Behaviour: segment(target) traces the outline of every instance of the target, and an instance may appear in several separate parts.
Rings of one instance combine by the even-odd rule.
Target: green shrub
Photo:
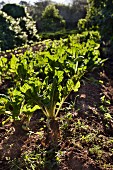
[[[39,36],[38,36],[35,22],[32,19],[29,15],[24,7],[19,5],[13,4],[6,4],[2,9],[2,10],[0,13],[1,17],[0,18],[0,36],[1,34],[0,41],[0,46],[1,50],[5,50],[15,48],[13,47],[21,46],[26,43],[30,44],[31,43],[39,40]]]
[[[17,20],[19,23],[20,28],[21,26],[22,31],[26,33],[27,34],[27,38],[28,42],[26,43],[30,44],[28,43],[33,43],[35,40],[35,42],[39,40],[39,36],[37,31],[35,21],[34,22],[30,16],[27,17],[19,18]]]
[[[22,32],[22,29],[20,27],[18,22],[10,16],[9,16],[4,12],[0,11],[0,46],[1,50],[5,50],[15,48],[13,47],[19,46],[26,43],[27,41],[27,36],[25,32]]]
[[[63,29],[65,29],[65,21],[62,17],[61,15],[60,17],[59,10],[53,5],[48,5],[45,9],[43,13],[42,12],[41,25],[41,30],[44,31],[50,31],[48,32],[53,31],[51,32],[57,31]]]
[[[86,19],[80,19],[78,22],[78,29],[81,31],[85,31],[83,30],[87,29],[86,24]]]
[[[94,0],[90,0],[88,1],[89,3],[89,7],[87,9],[87,14],[85,18],[86,19],[81,19],[78,24],[79,29],[81,30],[85,30],[87,28],[89,30],[95,30],[95,29],[99,31],[101,35],[102,39],[102,41],[103,41],[108,44],[108,42],[111,42],[112,44],[113,25],[112,27],[113,23],[113,1],[109,0],[102,0],[104,1],[98,0],[100,1]]]

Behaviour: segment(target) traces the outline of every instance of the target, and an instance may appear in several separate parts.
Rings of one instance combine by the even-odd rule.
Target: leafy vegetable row
[[[30,51],[26,51],[24,54],[20,54],[17,56],[13,54],[11,58],[9,59],[5,57],[0,57],[0,70],[1,86],[5,82],[9,82],[8,87],[3,93],[1,91],[0,100],[0,113],[4,114],[8,114],[15,119],[20,119],[23,114],[27,116],[29,120],[35,110],[41,109],[45,115],[49,118],[55,119],[59,112],[64,102],[72,90],[73,91],[77,92],[80,86],[81,79],[85,73],[93,68],[98,66],[104,62],[99,57],[99,39],[96,37],[99,37],[97,32],[87,32],[82,35],[77,34],[77,35],[70,36],[66,39],[55,40],[50,42],[46,42],[46,47],[44,51],[38,51],[34,52]]]

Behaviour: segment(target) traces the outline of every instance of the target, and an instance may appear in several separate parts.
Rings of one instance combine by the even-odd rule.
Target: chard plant
[[[73,35],[66,39],[61,39],[58,41],[54,41],[50,43],[47,42],[45,50],[33,53],[34,52],[25,52],[22,56],[21,54],[17,56],[13,55],[9,62],[9,71],[13,78],[14,84],[13,91],[18,91],[18,100],[15,100],[15,105],[20,106],[16,113],[13,113],[13,115],[22,113],[31,117],[33,112],[40,108],[47,118],[52,119],[53,125],[58,114],[64,102],[69,95],[71,91],[77,92],[80,86],[81,79],[86,72],[90,70],[94,67],[100,65],[103,61],[99,57],[99,44],[92,39],[88,39],[87,41],[83,42],[79,42],[77,37]]]
[[[16,120],[19,119],[19,114],[21,114],[24,100],[23,99],[23,95],[20,93],[22,92],[20,92],[15,89],[15,91],[14,89],[12,93],[11,91],[9,95],[0,94],[0,105],[1,103],[0,109],[0,113],[2,114],[6,114],[10,116],[11,117]]]
[[[2,122],[2,126],[3,125],[9,121],[16,123],[16,122],[21,120],[22,124],[22,128],[25,130],[29,130],[29,123],[33,113],[35,113],[33,112],[39,108],[40,107],[34,106],[35,107],[30,107],[25,104],[25,97],[21,92],[16,89],[10,89],[8,95],[0,94],[0,114],[3,114],[7,116],[8,118],[4,121]],[[27,112],[27,114],[23,114],[25,113]]]

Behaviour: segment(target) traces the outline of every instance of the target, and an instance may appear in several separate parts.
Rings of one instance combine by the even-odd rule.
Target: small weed
[[[93,143],[96,137],[96,134],[92,133],[90,133],[85,136],[83,135],[80,140],[81,140],[82,143],[87,143],[85,144],[92,143]]]
[[[112,118],[111,114],[109,113],[105,113],[104,115],[104,119],[107,120],[111,120]]]
[[[78,130],[83,131],[81,132],[86,131],[89,129],[89,126],[87,125],[79,119],[77,120],[79,121],[75,122],[75,129]]]
[[[89,148],[89,153],[92,155],[98,157],[96,158],[101,158],[101,157],[103,153],[103,152],[100,146],[99,145],[95,145],[91,148]]]

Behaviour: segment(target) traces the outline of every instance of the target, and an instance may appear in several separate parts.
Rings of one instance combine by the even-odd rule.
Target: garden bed
[[[48,136],[48,133],[46,119],[42,114],[41,111],[35,112],[30,122],[30,131],[23,130],[21,122],[16,123],[16,125],[12,122],[8,122],[2,127],[2,123],[7,117],[3,115],[0,115],[0,170],[26,169],[33,170],[33,169],[38,170],[79,170],[113,170],[113,105],[112,107],[113,99],[113,73],[112,68],[113,64],[108,60],[103,68],[94,71],[83,78],[82,84],[80,89],[78,93],[71,93],[69,97],[63,107],[59,115],[58,120],[60,130],[58,140],[54,143],[52,142],[51,135]]]

